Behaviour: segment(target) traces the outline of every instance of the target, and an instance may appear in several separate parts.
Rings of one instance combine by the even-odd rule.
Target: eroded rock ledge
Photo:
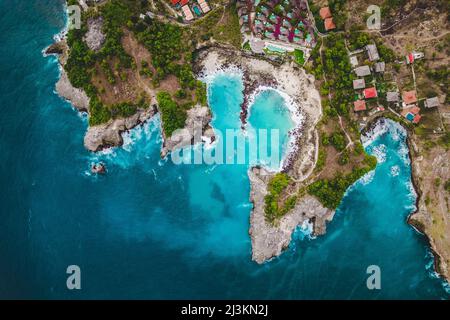
[[[321,203],[314,197],[307,195],[301,198],[297,203],[294,209],[284,216],[276,225],[272,225],[266,222],[264,210],[264,198],[267,193],[267,185],[270,178],[271,174],[262,168],[253,167],[248,173],[251,184],[251,193],[250,198],[255,207],[251,213],[250,224],[251,226],[249,232],[252,242],[252,259],[258,263],[262,263],[274,257],[278,256],[289,246],[293,233],[297,227],[307,221],[313,222],[314,228],[313,235],[323,235],[326,231],[326,224],[333,219],[334,211],[323,207]]]

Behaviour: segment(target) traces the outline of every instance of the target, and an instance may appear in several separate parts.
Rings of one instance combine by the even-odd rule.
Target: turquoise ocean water
[[[177,165],[159,158],[161,143],[158,118],[126,135],[124,147],[95,155],[88,153],[81,144],[88,122],[53,92],[58,76],[58,66],[55,57],[43,57],[41,51],[64,26],[63,1],[15,0],[0,0],[0,96],[1,100],[0,131],[0,298],[253,298],[322,299],[343,298],[384,299],[388,298],[449,299],[444,284],[433,272],[431,255],[425,238],[406,224],[406,218],[413,209],[415,199],[410,186],[410,172],[403,133],[392,123],[389,130],[367,146],[369,152],[378,156],[380,162],[374,174],[357,183],[349,190],[325,236],[312,239],[297,232],[290,248],[282,256],[262,265],[251,262],[251,245],[248,233],[251,205],[249,201],[248,165]],[[214,116],[214,128],[239,128],[239,105],[242,100],[242,84],[238,76],[219,75],[209,85],[209,97]],[[249,119],[249,124],[257,128],[266,126],[280,128],[284,142],[292,125],[282,99],[276,92],[264,92],[256,98]],[[80,265],[82,272],[82,291],[66,290],[66,267],[72,264]],[[366,288],[366,267],[380,265],[382,273],[382,290],[370,291]],[[90,162],[103,160],[108,168],[107,176],[95,177],[89,174]]]

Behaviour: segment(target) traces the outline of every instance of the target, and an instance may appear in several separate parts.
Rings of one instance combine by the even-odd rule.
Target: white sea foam
[[[381,144],[377,146],[375,146],[372,150],[372,154],[377,158],[377,162],[379,163],[383,163],[386,161],[387,153],[387,149],[386,145],[382,144]]]
[[[361,185],[366,185],[372,182],[375,175],[375,170],[373,170],[367,173],[363,176],[360,178],[359,183],[363,184]]]
[[[198,74],[198,79],[207,84],[208,85],[210,85],[218,75],[238,76],[242,78],[244,73],[243,73],[242,69],[237,66],[233,65],[232,65],[225,67],[217,66],[212,70],[208,72],[204,71],[206,70],[201,71],[199,75]]]
[[[293,235],[294,238],[299,240],[303,240],[306,238],[311,240],[316,238],[317,237],[313,236],[314,227],[314,223],[309,220],[305,220],[301,225],[297,226],[297,227]]]
[[[398,123],[390,119],[381,119],[375,124],[373,128],[361,136],[361,141],[364,147],[367,147],[380,137],[388,132],[390,132],[393,140],[398,141],[402,138],[406,137],[407,133],[406,129]]]
[[[409,150],[407,145],[402,143],[397,152],[403,163],[407,166],[409,166],[410,165]]]
[[[399,175],[400,173],[400,167],[397,165],[393,166],[390,169],[390,175],[393,177],[395,177]]]

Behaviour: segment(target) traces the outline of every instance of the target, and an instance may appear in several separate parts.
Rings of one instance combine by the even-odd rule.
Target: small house
[[[432,97],[434,98],[429,98],[425,100],[424,104],[426,108],[431,108],[438,107],[440,104],[438,97]]]
[[[329,7],[324,7],[320,9],[319,13],[323,21],[324,20],[328,18],[331,18],[332,16],[331,11]]]
[[[403,92],[402,97],[403,102],[407,105],[412,104],[417,102],[417,100],[416,91],[414,90],[410,91]]]
[[[368,88],[364,90],[364,97],[367,99],[375,98],[379,95],[377,95],[377,91],[375,87],[370,87],[372,88]]]
[[[358,100],[354,102],[354,110],[355,112],[362,111],[366,110],[366,102],[363,100]]]
[[[380,57],[377,48],[375,44],[370,44],[366,46],[366,50],[368,54],[370,62],[371,61],[376,61],[380,59]]]
[[[356,90],[360,89],[364,89],[365,87],[365,80],[363,79],[355,79],[357,80],[353,80],[353,88]]]
[[[367,76],[371,74],[371,70],[370,70],[369,66],[361,66],[354,69],[355,72],[358,77],[362,77]]]
[[[400,98],[399,96],[399,92],[387,92],[386,97],[387,102],[399,102]]]
[[[375,71],[375,72],[380,73],[384,73],[385,71],[385,62],[377,62],[374,67]]]
[[[332,17],[330,18],[325,19],[324,24],[326,31],[330,31],[331,30],[336,29],[336,26],[334,22]]]

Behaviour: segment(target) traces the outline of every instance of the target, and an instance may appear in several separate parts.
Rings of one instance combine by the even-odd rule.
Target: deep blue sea
[[[251,204],[249,200],[248,165],[175,165],[169,160],[160,160],[161,140],[158,117],[126,135],[124,147],[93,155],[83,148],[83,138],[88,122],[53,92],[59,73],[56,57],[43,57],[42,51],[65,25],[63,0],[0,0],[0,184],[0,298],[60,298],[64,299],[95,298],[164,298],[335,299],[449,299],[445,285],[433,272],[433,259],[425,238],[406,223],[406,218],[414,208],[415,196],[411,189],[409,162],[402,130],[394,124],[367,146],[367,150],[378,157],[379,164],[374,173],[365,177],[348,191],[325,235],[314,240],[297,232],[291,246],[282,256],[262,265],[251,262],[251,245],[248,233]],[[209,99],[214,115],[213,126],[218,129],[239,128],[239,105],[242,99],[240,76],[221,74],[209,83]],[[274,92],[262,92],[263,98],[256,98],[249,121],[253,127],[277,127],[285,134],[293,125],[283,108],[283,100]],[[66,267],[74,264],[81,267],[81,290],[70,291],[66,287]],[[378,265],[381,270],[381,290],[368,290],[366,286],[368,265]],[[108,175],[96,177],[89,174],[90,163],[103,160],[108,168]],[[265,118],[265,111],[275,115]]]

